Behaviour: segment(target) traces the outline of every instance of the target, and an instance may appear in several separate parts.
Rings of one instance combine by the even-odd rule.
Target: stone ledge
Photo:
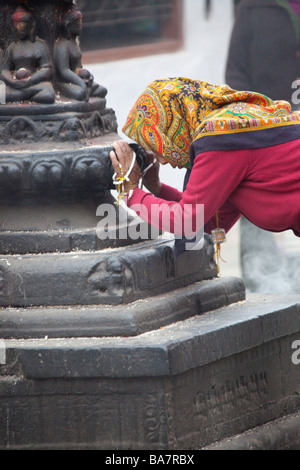
[[[300,450],[300,412],[298,412],[275,420],[250,430],[243,433],[213,444],[201,449],[204,450]]]
[[[175,290],[170,293],[156,296],[134,302],[130,304],[119,306],[99,305],[85,306],[47,307],[20,309],[12,308],[0,309],[0,329],[2,338],[16,338],[73,337],[136,336],[147,331],[157,329],[163,326],[233,303],[244,300],[245,296],[244,284],[239,278],[225,278],[198,282],[190,286]]]
[[[24,375],[31,378],[110,377],[125,378],[147,376],[174,376],[195,368],[200,367],[253,348],[300,331],[300,304],[293,298],[275,300],[271,297],[257,302],[252,300],[231,305],[191,318],[133,337],[76,338],[17,340],[6,340],[5,345],[21,363]]]
[[[201,449],[294,413],[300,413],[300,366],[292,362],[292,343],[299,338],[300,305],[298,297],[278,296],[252,296],[247,300],[227,306],[132,337],[107,337],[44,339],[13,339],[1,340],[3,362],[3,345],[6,351],[5,363],[0,366],[0,449],[103,449],[107,450],[160,449],[170,450]],[[275,438],[276,446],[296,444],[292,431],[299,421],[295,418],[289,431],[282,433],[283,439]],[[270,441],[259,445],[271,446]]]
[[[201,250],[187,251],[176,259],[173,250],[173,241],[167,240],[152,240],[127,247],[94,251],[75,251],[67,253],[50,253],[1,256],[0,269],[1,281],[0,290],[0,305],[4,307],[20,307],[65,305],[114,305],[126,303],[171,291],[205,279],[211,279],[217,276],[217,268],[213,259],[214,251],[212,242],[209,237],[204,237],[204,246]]]

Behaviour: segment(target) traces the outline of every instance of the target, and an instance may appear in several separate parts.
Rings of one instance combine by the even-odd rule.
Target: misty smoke
[[[241,222],[241,259],[242,273],[246,288],[248,292],[286,294],[300,293],[300,254],[293,256],[282,253],[275,241],[273,234],[258,228],[242,217]]]

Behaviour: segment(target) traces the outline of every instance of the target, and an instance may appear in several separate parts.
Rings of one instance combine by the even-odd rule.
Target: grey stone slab
[[[124,305],[100,305],[48,307],[8,308],[0,310],[0,338],[18,338],[69,337],[136,336],[141,334],[196,315],[202,314],[210,310],[244,300],[245,294],[243,282],[237,278],[216,279],[198,282],[184,288],[176,289],[169,293],[153,296]]]
[[[300,305],[296,299],[282,300],[276,304],[271,298],[264,302],[242,301],[229,307],[224,307],[205,314],[174,323],[157,330],[146,332],[134,337],[77,338],[18,340],[5,340],[6,348],[16,351],[25,374],[32,378],[69,377],[139,377],[143,375],[157,376],[164,375],[170,376],[181,374],[188,370],[211,363],[256,347],[274,340],[300,331]],[[270,318],[275,315],[274,321],[277,325],[276,334],[271,335],[264,326],[270,324]],[[291,320],[279,322],[278,318],[284,317]]]
[[[300,413],[293,413],[295,414],[285,416],[240,434],[213,444],[202,449],[203,450],[224,450],[300,450]]]
[[[0,344],[5,350],[5,359],[0,366],[0,448],[11,449],[153,449],[157,450],[200,449],[300,411],[300,366],[292,362],[293,342],[300,339],[299,308],[299,297],[250,296],[251,298],[131,337],[98,337],[18,339],[2,339]],[[292,431],[298,420],[283,435],[293,443]],[[270,440],[263,443],[264,448],[272,447]],[[283,446],[283,439],[277,438],[278,447]]]
[[[173,241],[165,240],[152,240],[127,247],[109,248],[97,251],[75,251],[68,253],[48,253],[17,255],[3,255],[0,259],[0,272],[1,276],[0,293],[0,306],[7,307],[22,307],[52,305],[81,305],[106,304],[113,305],[126,303],[176,289],[204,279],[210,279],[217,276],[217,269],[213,257],[214,253],[211,239],[205,238],[205,244],[201,250],[187,251],[176,259],[173,250]]]

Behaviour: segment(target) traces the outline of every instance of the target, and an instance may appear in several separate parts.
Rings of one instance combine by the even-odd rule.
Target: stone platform
[[[180,449],[201,449],[235,435],[300,411],[300,365],[293,363],[292,358],[294,341],[300,341],[300,305],[298,297],[253,295],[249,298],[202,313],[200,300],[193,303],[194,316],[159,327],[159,321],[152,331],[138,332],[131,336],[86,337],[84,328],[81,337],[8,339],[1,340],[0,418],[0,448],[5,449],[157,449],[173,450]],[[140,301],[150,314],[152,306],[185,297],[188,305],[201,283]],[[235,279],[214,279],[206,282],[213,284],[229,284]]]
[[[250,430],[206,447],[202,450],[285,450],[300,450],[300,413],[296,412],[262,425]]]
[[[203,250],[187,251],[176,260],[173,251],[173,241],[159,240],[147,241],[123,248],[110,248],[106,250],[80,250],[62,253],[58,252],[20,255],[5,255],[0,258],[0,307],[58,306],[113,305],[128,303],[140,299],[170,291],[202,280],[214,278],[217,274],[215,263],[213,259],[214,251],[212,242],[206,238]],[[3,322],[12,316],[4,312],[0,317],[0,327],[4,326]],[[61,315],[57,313],[58,321]]]

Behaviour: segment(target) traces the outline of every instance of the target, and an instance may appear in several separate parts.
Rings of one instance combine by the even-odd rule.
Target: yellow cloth
[[[264,95],[249,91],[237,91],[232,89],[227,85],[216,86],[206,82],[184,78],[166,78],[156,80],[149,85],[139,97],[130,112],[123,128],[123,133],[144,147],[162,155],[170,162],[174,163],[179,167],[190,167],[189,153],[190,145],[195,139],[210,135],[215,135],[257,130],[300,123],[300,112],[291,113],[290,103],[283,101],[274,101]]]

